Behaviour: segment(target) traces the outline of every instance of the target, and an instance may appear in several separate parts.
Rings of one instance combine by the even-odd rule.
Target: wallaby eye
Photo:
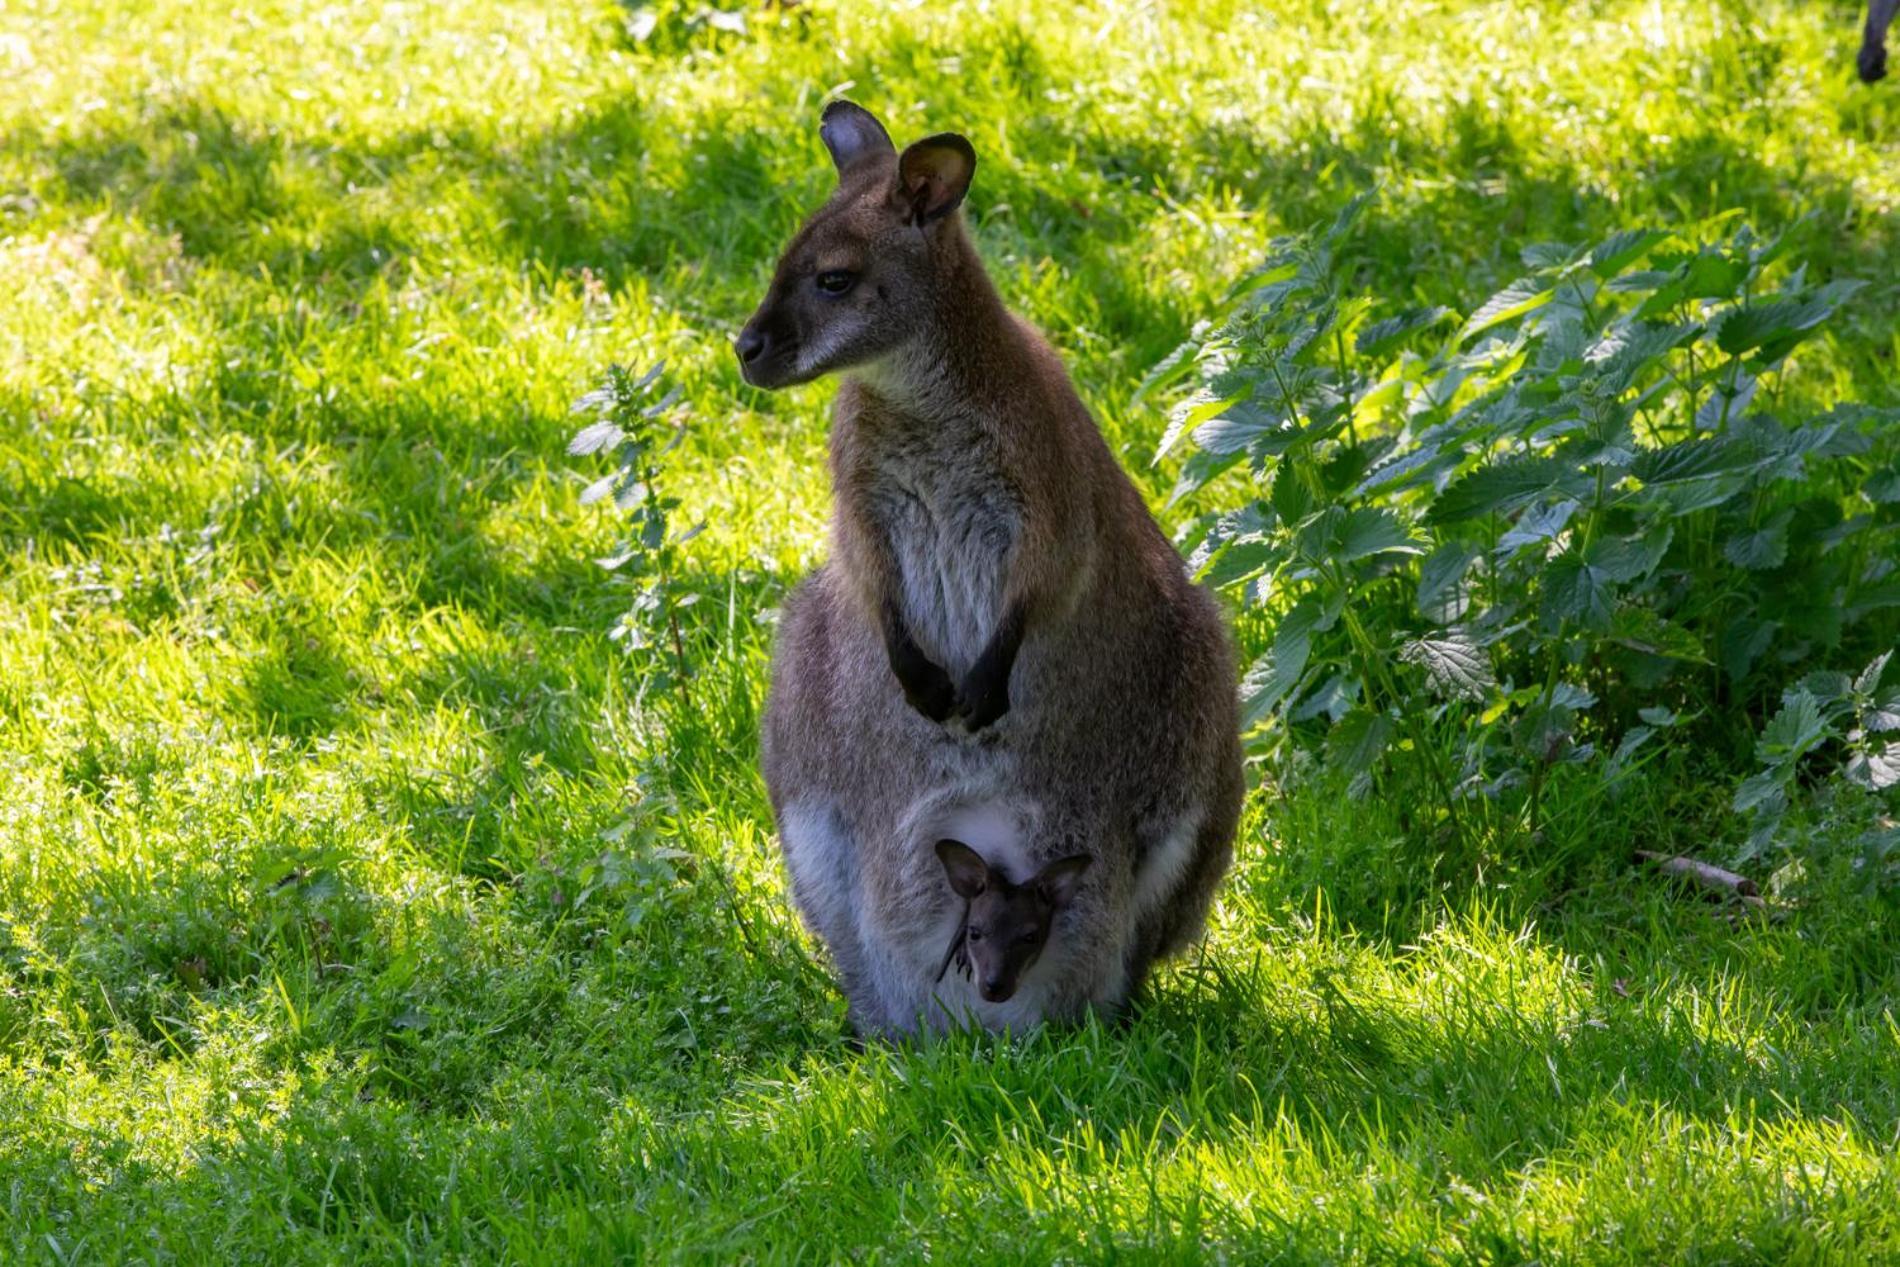
[[[1029,945],[1036,942],[1038,935],[1035,930],[1029,930],[1021,934],[1017,939],[1017,945]]]
[[[982,930],[972,927],[967,930],[967,940],[972,943],[980,942],[983,937]]]
[[[834,295],[842,295],[851,289],[857,279],[855,274],[847,270],[829,270],[818,274],[815,279],[815,284],[820,291]]]

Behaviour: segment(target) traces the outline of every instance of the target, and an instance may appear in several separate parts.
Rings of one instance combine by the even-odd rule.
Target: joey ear
[[[911,222],[921,225],[940,219],[957,209],[968,190],[977,164],[974,149],[965,137],[954,133],[941,133],[916,142],[905,149],[899,159],[899,200],[909,210]]]
[[[869,111],[849,100],[837,99],[826,106],[821,117],[820,134],[840,176],[864,158],[895,153],[895,147],[884,127]]]
[[[1082,877],[1094,860],[1089,854],[1077,854],[1057,860],[1044,867],[1035,880],[1039,894],[1054,909],[1063,909],[1073,899]]]
[[[982,893],[988,885],[989,869],[983,858],[967,845],[953,839],[938,840],[935,849],[943,865],[952,888],[960,896],[969,900]]]

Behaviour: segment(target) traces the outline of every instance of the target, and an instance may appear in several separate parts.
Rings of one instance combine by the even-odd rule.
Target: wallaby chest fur
[[[989,845],[1024,874],[1081,851],[1095,859],[1061,913],[1022,993],[1003,1004],[961,999],[962,1012],[990,1025],[1019,1025],[1118,1007],[1156,959],[1193,941],[1228,863],[1242,795],[1232,654],[1216,605],[1195,585],[1107,446],[1050,345],[1002,306],[954,209],[975,159],[962,138],[933,137],[898,156],[875,119],[840,104],[826,112],[826,138],[840,169],[840,190],[789,246],[769,295],[739,343],[748,379],[766,387],[847,370],[834,412],[830,456],[834,490],[831,558],[784,603],[763,730],[763,763],[798,907],[831,952],[860,1029],[889,1033],[943,1021],[937,973],[958,906],[928,836],[971,807],[1011,806],[1011,830],[991,829]]]

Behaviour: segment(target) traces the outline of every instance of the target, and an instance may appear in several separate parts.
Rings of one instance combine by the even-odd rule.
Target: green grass
[[[1823,847],[1805,860],[1775,923],[1737,923],[1628,869],[1632,846],[1726,855],[1740,828],[1723,810],[1733,754],[1677,753],[1611,802],[1582,780],[1553,787],[1548,834],[1456,854],[1406,831],[1402,804],[1256,794],[1205,953],[1165,974],[1129,1026],[861,1052],[784,896],[754,739],[775,603],[823,552],[825,385],[769,396],[742,387],[725,344],[761,293],[776,247],[830,184],[814,125],[825,95],[846,87],[905,135],[957,126],[982,156],[971,219],[1009,302],[1050,331],[1129,466],[1158,494],[1171,476],[1146,464],[1163,421],[1133,387],[1272,237],[1378,187],[1359,239],[1362,283],[1388,300],[1466,303],[1512,276],[1520,246],[1740,211],[1766,229],[1792,225],[1814,275],[1871,279],[1836,333],[1802,352],[1790,380],[1812,395],[1899,403],[1900,93],[1851,82],[1857,18],[1846,4],[1635,2],[1352,6],[1312,3],[1075,6],[814,4],[749,10],[742,35],[692,24],[697,5],[111,5],[29,0],[0,14],[0,649],[0,1259],[30,1261],[1129,1259],[1791,1263],[1889,1260],[1900,1254],[1900,916]],[[691,701],[642,691],[642,666],[605,637],[626,596],[597,566],[616,524],[576,504],[595,468],[564,458],[569,404],[609,362],[665,359],[695,415],[673,479],[692,521]]]

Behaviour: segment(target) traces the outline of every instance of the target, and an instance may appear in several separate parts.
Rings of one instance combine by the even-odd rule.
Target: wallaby
[[[1863,82],[1874,83],[1887,74],[1887,50],[1885,44],[1886,35],[1900,5],[1900,0],[1871,0],[1863,32],[1863,42],[1858,57],[1858,71]]]
[[[800,911],[831,949],[860,1029],[901,1031],[917,1025],[915,982],[930,983],[954,910],[931,841],[916,825],[920,796],[932,806],[1027,803],[1039,818],[1027,864],[1046,860],[1058,836],[1086,846],[1096,859],[1071,903],[1072,948],[1059,998],[1113,1010],[1140,984],[1152,960],[1192,943],[1228,864],[1242,796],[1234,663],[1218,608],[1190,579],[1041,336],[1002,306],[958,214],[977,165],[972,144],[954,133],[927,137],[898,154],[883,126],[863,108],[840,100],[825,108],[820,131],[838,172],[838,188],[786,247],[766,297],[735,343],[746,381],[773,389],[849,370],[834,408],[832,558],[784,602],[764,723],[763,766]]]
[[[1050,863],[1019,885],[962,841],[939,839],[935,848],[953,891],[966,901],[965,913],[939,970],[939,981],[953,962],[975,983],[982,999],[993,1003],[1008,1002],[1043,950],[1056,915],[1069,905],[1081,877],[1093,860],[1089,854],[1070,855]]]

